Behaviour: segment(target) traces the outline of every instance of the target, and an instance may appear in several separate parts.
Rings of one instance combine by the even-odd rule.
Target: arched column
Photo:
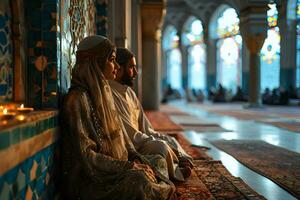
[[[252,5],[245,8],[240,12],[240,26],[241,34],[245,42],[246,46],[249,50],[250,55],[249,56],[249,107],[261,107],[260,82],[260,65],[261,67],[260,58],[260,51],[267,35],[267,19],[266,21],[267,13],[267,4],[261,4],[259,5]]]
[[[159,95],[160,91],[160,85],[161,49],[161,33],[160,29],[162,20],[164,15],[165,3],[162,1],[144,1],[141,5],[142,27],[142,64],[143,62],[142,71],[142,93],[143,91],[142,100],[142,104],[145,109],[154,110],[159,110],[160,99]]]

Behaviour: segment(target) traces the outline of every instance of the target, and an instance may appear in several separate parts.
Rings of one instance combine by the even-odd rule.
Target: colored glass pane
[[[217,21],[217,33],[220,38],[239,34],[239,20],[238,16],[236,12],[233,8],[228,8],[221,14]]]
[[[167,72],[168,82],[171,86],[171,87],[175,89],[179,89],[182,88],[181,67],[181,54],[178,48],[174,49],[173,49],[167,53]]]
[[[199,20],[195,18],[190,18],[192,19],[188,21],[184,29],[183,38],[183,44],[186,45],[192,45],[200,43],[203,43],[203,29],[202,22]]]
[[[269,29],[267,33],[267,37],[264,42],[263,46],[260,53],[261,53],[260,60],[261,58],[261,91],[268,87],[270,89],[276,88],[279,87],[280,77],[280,38],[279,29],[277,25],[278,12],[276,6],[276,4],[269,4],[269,9],[267,12],[267,17],[268,21]]]
[[[206,87],[206,69],[205,71],[206,58],[205,45],[203,44],[197,44],[199,45],[195,45],[190,48],[189,49],[189,64],[188,62],[189,67],[188,71],[189,79],[188,77],[189,83],[189,88],[198,89],[202,89],[203,91]]]

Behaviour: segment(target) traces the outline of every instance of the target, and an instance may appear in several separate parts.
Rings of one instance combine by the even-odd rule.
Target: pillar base
[[[265,107],[263,104],[259,103],[249,103],[245,105],[242,107],[245,109],[264,109]]]

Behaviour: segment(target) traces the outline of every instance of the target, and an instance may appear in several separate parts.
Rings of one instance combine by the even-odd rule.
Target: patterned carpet
[[[238,200],[247,199],[253,200],[266,199],[257,193],[239,178],[237,178],[231,175],[222,164],[220,161],[214,161],[206,154],[204,149],[192,147],[190,143],[186,140],[182,134],[178,133],[172,133],[171,136],[175,137],[182,146],[194,159],[194,163],[195,165],[191,176],[185,183],[176,184],[178,200],[190,200],[211,199]]]
[[[171,120],[170,119],[167,114],[163,113],[164,112],[150,111],[146,111],[145,113],[147,117],[151,123],[154,129],[158,131],[181,131],[184,129],[178,125]]]
[[[177,126],[181,128],[181,127],[171,120],[168,114],[161,112],[147,112],[146,114],[153,126],[157,131],[164,130],[162,132],[176,138],[186,152],[194,158],[194,163],[195,165],[191,177],[189,177],[185,183],[176,183],[177,192],[176,190],[177,200],[208,200],[212,199],[233,200],[239,199],[240,200],[246,199],[255,200],[266,199],[257,193],[239,178],[232,176],[225,168],[220,161],[215,161],[206,154],[207,148],[193,147],[189,141],[184,137],[184,133],[176,130]]]
[[[260,141],[256,140],[219,140],[215,141],[211,141],[211,143],[220,149],[226,152],[234,157],[242,163],[251,169],[267,177],[275,182],[283,188],[289,192],[297,198],[300,199],[300,154],[295,152],[290,151],[283,148],[272,145],[265,142]]]

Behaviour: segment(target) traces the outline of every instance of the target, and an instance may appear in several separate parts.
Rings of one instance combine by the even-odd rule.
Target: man
[[[126,130],[135,146],[138,152],[145,155],[150,154],[160,154],[166,159],[168,166],[168,174],[170,178],[179,181],[184,181],[185,178],[189,177],[193,166],[192,159],[182,148],[176,140],[176,139],[154,131],[149,121],[145,115],[141,105],[133,90],[130,87],[134,85],[134,80],[137,75],[135,55],[125,48],[117,48],[117,56],[116,60],[120,66],[120,70],[118,72],[115,81],[110,82],[115,102],[117,109],[121,116]]]

